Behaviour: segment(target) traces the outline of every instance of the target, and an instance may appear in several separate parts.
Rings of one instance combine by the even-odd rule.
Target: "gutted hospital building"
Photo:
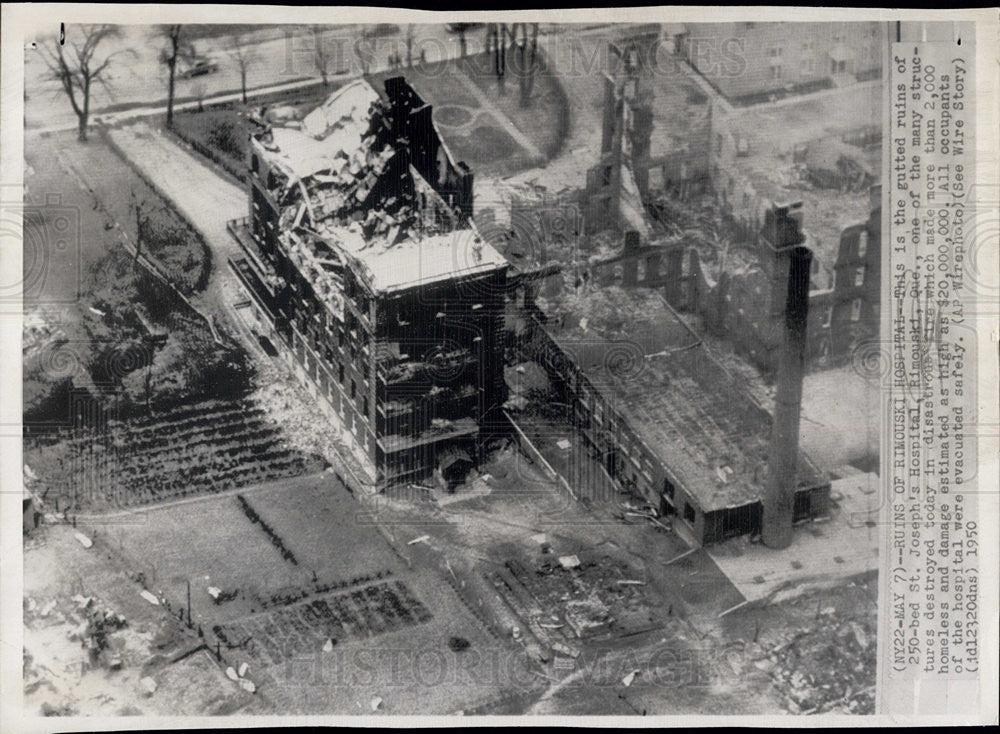
[[[434,127],[431,109],[402,77],[388,79],[380,91],[364,79],[348,83],[307,115],[261,124],[251,136],[249,218],[232,226],[242,253],[230,261],[258,319],[258,331],[290,351],[309,385],[335,414],[369,462],[374,483],[381,487],[435,476],[449,484],[477,460],[484,428],[504,398],[501,345],[508,262],[480,236],[471,218],[473,174],[464,163],[455,161]]]

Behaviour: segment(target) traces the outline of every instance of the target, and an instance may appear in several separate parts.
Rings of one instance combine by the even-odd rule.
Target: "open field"
[[[193,626],[204,630],[211,650],[217,640],[224,658],[234,666],[246,662],[262,696],[253,704],[261,713],[282,710],[317,712],[368,713],[370,697],[384,698],[380,713],[445,713],[505,697],[513,681],[538,685],[523,669],[529,662],[516,645],[507,651],[444,580],[445,569],[431,558],[410,568],[366,518],[362,506],[327,472],[204,498],[176,503],[106,520],[100,532],[134,572],[143,573],[148,586],[169,600],[172,611],[183,607],[190,581]],[[378,667],[372,660],[385,655],[395,656],[395,666]],[[448,647],[450,638],[463,639],[469,646],[458,650]],[[208,587],[219,590],[224,601],[215,602]],[[251,520],[240,496],[259,520]],[[502,663],[502,675],[492,669]]]
[[[435,569],[423,569],[389,584],[404,583],[412,597],[434,617],[369,636],[340,638],[330,650],[323,650],[321,639],[312,639],[310,647],[300,647],[292,658],[265,670],[260,688],[280,710],[372,714],[371,700],[381,699],[377,714],[446,713],[470,709],[539,686],[539,679],[530,673],[530,667],[521,647],[492,637]],[[452,650],[448,642],[455,637],[470,643],[466,649]],[[256,702],[254,712],[265,713],[263,702]]]
[[[144,510],[131,522],[108,528],[127,556],[152,572],[151,582],[170,599],[183,600],[187,581],[191,581],[193,618],[205,624],[234,619],[263,610],[274,594],[291,594],[293,589],[307,589],[315,583],[331,585],[385,572],[398,573],[405,568],[373,526],[358,523],[358,504],[327,472],[270,483],[224,495]],[[241,495],[293,555],[295,563],[284,557],[261,525],[250,520],[238,499]],[[238,594],[234,599],[216,604],[206,589],[210,586]]]
[[[193,629],[203,628],[210,653],[218,642],[225,664],[247,668],[258,695],[246,698],[215,669],[216,678],[203,684],[194,703],[212,710],[235,706],[252,713],[465,713],[655,713],[708,712],[718,702],[762,713],[821,705],[864,710],[867,668],[851,674],[859,687],[828,692],[812,654],[829,657],[829,667],[847,665],[847,658],[830,653],[835,646],[866,649],[873,637],[863,625],[872,586],[849,579],[832,588],[774,604],[765,600],[718,619],[743,598],[703,551],[676,560],[676,539],[651,525],[622,523],[600,503],[591,509],[571,500],[521,454],[503,451],[488,466],[487,492],[439,505],[430,499],[380,498],[376,517],[401,544],[395,552],[370,522],[368,511],[326,472],[110,517],[85,529],[99,542],[89,552],[77,547],[67,532],[66,558],[85,558],[113,593],[107,598],[131,620],[152,614],[178,625],[190,580]],[[179,666],[212,672],[214,655],[202,654],[154,669],[162,688],[153,701],[192,691]],[[63,595],[100,591],[92,585],[50,585],[40,573],[30,593]],[[551,649],[546,661],[533,660],[532,646],[512,640],[510,623]],[[137,595],[138,581],[163,594],[167,607],[151,607]],[[588,609],[597,611],[597,625],[579,635],[571,626],[587,621]],[[148,653],[133,645],[126,667],[141,666]],[[556,559],[576,554],[582,567],[565,570]],[[211,585],[234,598],[217,604],[207,591]],[[639,671],[630,686],[622,682],[632,671]],[[101,573],[106,547],[109,573]],[[603,625],[602,608],[614,619]],[[559,651],[577,650],[575,660]]]
[[[185,292],[190,293],[204,286],[212,256],[189,226],[95,133],[87,143],[79,143],[73,133],[48,133],[34,145],[26,146],[26,160],[32,172],[25,178],[29,189],[28,205],[43,214],[64,212],[70,218],[67,247],[57,251],[52,241],[53,225],[40,225],[36,231],[25,231],[25,242],[47,247],[44,253],[25,253],[25,267],[47,265],[46,277],[36,298],[42,302],[74,292],[83,284],[89,271],[123,235],[131,244],[136,242],[136,205],[144,219],[145,253],[160,265]],[[64,262],[79,262],[79,269],[62,267]],[[66,278],[79,278],[79,283],[67,282]],[[26,229],[35,223],[29,218]]]

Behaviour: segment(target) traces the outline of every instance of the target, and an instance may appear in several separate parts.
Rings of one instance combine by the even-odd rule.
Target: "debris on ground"
[[[88,549],[92,547],[93,541],[87,536],[79,532],[75,532],[74,535],[75,538],[83,547]]]
[[[824,620],[796,637],[787,644],[768,651],[767,659],[775,664],[773,675],[776,686],[786,698],[791,712],[816,713],[834,710],[852,713],[863,713],[874,709],[874,686],[869,685],[874,678],[875,657],[874,634],[864,633],[861,622],[851,621],[835,626]],[[870,626],[874,620],[866,620]]]
[[[59,716],[71,716],[76,714],[76,710],[67,702],[57,706],[44,701],[39,709],[42,716],[50,717]]]
[[[139,592],[140,596],[148,602],[153,605],[159,605],[159,601],[157,597],[151,592],[144,589]]]
[[[146,696],[151,696],[157,689],[157,682],[151,677],[147,676],[142,678],[139,682],[140,687]]]
[[[798,714],[814,714],[832,712],[859,714],[874,714],[876,654],[875,624],[877,619],[873,600],[865,609],[839,610],[807,596],[790,601],[785,608],[804,616],[805,620],[793,629],[784,628],[774,636],[747,644],[746,652],[751,666],[769,675],[783,698],[788,711]]]
[[[470,643],[466,638],[460,637],[451,637],[448,642],[448,646],[452,651],[457,652],[465,650],[470,647]]]
[[[580,561],[577,555],[568,555],[566,556],[562,556],[558,559],[561,566],[566,569],[576,568],[580,566]]]
[[[582,638],[596,635],[609,629],[612,621],[612,617],[606,605],[595,596],[585,599],[568,601],[565,605],[564,615],[567,623],[572,629],[578,638]]]
[[[485,575],[501,598],[529,630],[524,635],[527,642],[537,642],[541,658],[549,659],[553,653],[574,658],[581,654],[577,646],[583,640],[605,639],[639,633],[661,626],[652,613],[645,582],[635,579],[636,573],[624,562],[605,554],[596,554],[584,548],[558,557],[545,542],[527,563],[512,558]],[[518,641],[519,628],[513,638]]]

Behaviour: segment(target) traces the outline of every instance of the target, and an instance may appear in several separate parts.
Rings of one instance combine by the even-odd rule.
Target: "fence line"
[[[547,473],[554,479],[558,480],[569,493],[574,500],[578,499],[577,495],[570,486],[564,477],[553,468],[509,414],[504,410],[501,411],[515,431],[519,438],[519,442],[521,446],[532,459],[537,461],[545,468]]]

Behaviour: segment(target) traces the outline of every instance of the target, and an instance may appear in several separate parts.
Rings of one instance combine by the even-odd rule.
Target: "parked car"
[[[217,62],[212,59],[203,57],[193,60],[187,68],[181,71],[179,78],[183,79],[187,79],[216,72],[219,67]]]

